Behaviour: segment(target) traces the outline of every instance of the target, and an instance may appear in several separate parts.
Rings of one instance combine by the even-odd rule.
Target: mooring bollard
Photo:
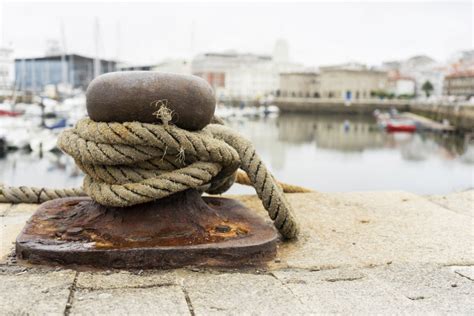
[[[202,191],[217,193],[227,190],[235,179],[235,172],[241,162],[238,150],[249,152],[241,148],[234,149],[217,138],[213,140],[210,135],[220,135],[223,131],[217,126],[212,130],[206,129],[214,114],[215,98],[211,88],[205,81],[197,77],[149,72],[124,72],[103,75],[93,80],[87,92],[87,108],[90,118],[79,122],[76,128],[61,135],[58,144],[67,154],[72,155],[78,165],[86,174],[84,190],[90,197],[72,197],[55,199],[42,204],[26,225],[16,242],[17,257],[36,263],[55,263],[120,268],[170,268],[188,266],[209,266],[232,267],[261,265],[275,256],[278,238],[277,229],[236,200],[226,198],[201,196]],[[249,169],[256,171],[251,177],[276,227],[290,238],[296,236],[296,224],[280,190],[261,162],[254,156],[245,158]]]

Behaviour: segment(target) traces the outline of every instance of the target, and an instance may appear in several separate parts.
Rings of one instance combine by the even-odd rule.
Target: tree
[[[425,81],[424,84],[423,84],[421,89],[425,92],[427,98],[428,97],[429,97],[431,93],[434,89],[433,85],[432,84],[430,81]]]

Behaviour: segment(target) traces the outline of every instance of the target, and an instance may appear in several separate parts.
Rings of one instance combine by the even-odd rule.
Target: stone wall
[[[437,121],[448,120],[450,124],[454,125],[458,129],[464,131],[474,131],[474,106],[464,105],[457,106],[449,105],[418,104],[414,103],[410,105],[410,111],[417,114],[424,116]]]
[[[415,102],[406,100],[382,100],[378,99],[374,100],[360,100],[347,103],[342,100],[310,98],[279,98],[274,101],[282,112],[303,113],[338,114],[364,114],[371,115],[377,109],[384,111],[394,108],[401,112],[408,111],[439,121],[445,119],[459,130],[464,131],[474,131],[474,106],[470,105],[431,104]]]
[[[301,98],[279,98],[274,102],[282,112],[307,113],[341,114],[372,114],[376,109],[383,110],[388,110],[392,108],[395,108],[400,111],[407,111],[409,108],[409,101],[402,101],[398,100],[387,102],[383,100],[364,100],[354,101],[347,103],[340,99]]]

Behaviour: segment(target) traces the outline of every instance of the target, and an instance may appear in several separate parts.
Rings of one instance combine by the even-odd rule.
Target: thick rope
[[[278,181],[277,182],[279,186],[280,186],[284,193],[307,193],[316,192],[312,190],[307,188]],[[243,171],[242,170],[238,170],[236,176],[235,182],[239,184],[250,186],[254,186],[253,185],[250,179],[247,174]]]
[[[0,202],[15,203],[39,203],[59,197],[87,195],[102,205],[120,207],[129,206],[153,201],[189,189],[195,189],[214,194],[224,193],[233,184],[239,167],[248,175],[245,181],[253,186],[276,227],[285,238],[295,238],[298,230],[291,206],[287,201],[281,188],[260,159],[250,141],[243,138],[231,129],[222,125],[212,124],[197,132],[188,131],[169,124],[148,124],[136,122],[114,123],[95,122],[89,119],[83,119],[72,129],[64,131],[58,139],[58,147],[74,158],[76,163],[85,174],[83,189],[65,189],[59,190],[25,187],[0,187]]]

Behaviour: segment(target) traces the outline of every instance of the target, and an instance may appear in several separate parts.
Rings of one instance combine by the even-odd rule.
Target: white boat
[[[8,147],[20,149],[27,148],[32,135],[40,130],[38,126],[39,126],[40,121],[36,120],[33,118],[27,118],[23,116],[17,117],[0,117],[0,137],[5,139]]]
[[[279,109],[277,106],[273,105],[268,105],[270,106],[262,106],[259,108],[261,115],[266,116],[273,116],[278,115],[280,110]]]
[[[48,129],[44,129],[32,136],[29,145],[30,148],[33,152],[38,153],[48,152],[53,150],[57,148],[57,144],[58,132],[52,131]]]

